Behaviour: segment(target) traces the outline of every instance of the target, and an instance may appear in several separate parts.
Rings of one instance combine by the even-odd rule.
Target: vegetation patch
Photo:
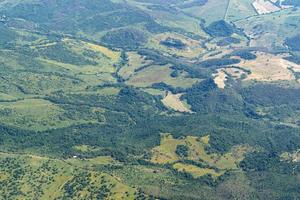
[[[100,198],[125,199],[132,199],[136,190],[128,186],[123,184],[115,178],[105,173],[90,171],[86,169],[82,169],[80,165],[69,164],[64,161],[35,156],[10,154],[1,153],[0,158],[0,163],[2,171],[5,172],[5,177],[0,183],[6,185],[5,190],[2,186],[1,190],[2,197],[6,199],[13,199],[26,198],[30,199],[34,198],[43,199],[57,199],[65,198],[69,199],[80,198],[78,199],[84,198],[95,199]],[[90,190],[96,186],[97,190]]]
[[[165,33],[158,34],[151,37],[150,36],[148,43],[147,42],[147,47],[155,49],[163,52],[168,55],[183,57],[188,58],[194,58],[205,52],[205,49],[201,46],[201,42],[199,40],[193,39],[190,38],[181,34],[171,33],[172,32],[167,32]]]
[[[49,129],[53,129],[58,128],[67,127],[74,124],[91,123],[98,123],[97,117],[91,120],[87,120],[73,117],[68,117],[68,112],[56,105],[46,100],[38,99],[26,99],[13,102],[6,102],[0,103],[0,116],[2,123],[13,126],[16,126],[24,129],[38,131],[43,131]]]
[[[90,43],[85,43],[89,48],[95,51],[97,51],[103,54],[109,58],[114,62],[118,62],[118,61],[120,58],[120,52],[111,50],[106,47]]]
[[[181,40],[168,37],[166,40],[160,42],[160,44],[164,45],[170,48],[175,48],[181,50],[185,48],[186,48],[186,46]]]
[[[235,27],[223,20],[221,20],[213,22],[206,27],[205,28],[204,30],[210,35],[214,37],[230,37],[235,31]]]
[[[129,29],[122,29],[114,31],[109,32],[104,35],[101,39],[104,43],[113,47],[129,49],[134,49],[143,45],[147,42],[147,38],[145,34],[141,31],[137,29],[131,28],[132,29],[127,28]]]
[[[285,44],[293,51],[300,51],[300,34],[297,35],[293,37],[289,38],[286,39]]]
[[[201,168],[194,165],[179,163],[177,163],[173,165],[173,168],[179,171],[179,172],[191,174],[194,178],[198,178],[206,175],[210,175],[215,178],[216,178],[224,174],[224,171],[217,172],[213,169],[205,168]]]
[[[201,138],[189,136],[185,138],[179,139],[175,139],[169,134],[162,134],[160,146],[153,148],[152,153],[151,162],[156,163],[163,164],[167,164],[174,163],[180,161],[188,160],[193,161],[199,164],[202,164],[224,170],[237,169],[237,164],[242,161],[245,153],[252,151],[252,148],[243,145],[234,147],[231,151],[223,155],[217,154],[209,154],[206,149],[209,145],[209,136],[205,136]]]

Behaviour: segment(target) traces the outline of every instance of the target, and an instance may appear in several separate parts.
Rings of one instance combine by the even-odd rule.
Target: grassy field
[[[216,178],[224,174],[224,172],[225,171],[217,172],[213,169],[203,168],[198,167],[193,165],[180,163],[177,163],[173,165],[173,168],[179,171],[179,172],[183,172],[191,174],[194,178],[198,178],[203,176],[206,175],[212,175],[212,177]]]
[[[272,13],[272,8],[267,8],[267,13],[261,15],[256,12],[264,12],[262,6],[256,11],[252,4],[255,0],[165,0],[112,0],[90,1],[0,0],[0,150],[6,152],[0,153],[0,200],[33,200],[129,199],[199,199],[203,200],[222,199],[300,199],[298,186],[299,168],[300,120],[299,101],[300,65],[286,60],[285,58],[299,62],[300,52],[297,47],[298,37],[293,37],[300,32],[300,8],[289,8]]]
[[[252,148],[245,146],[238,146],[234,147],[231,151],[227,153],[222,155],[213,153],[214,154],[210,154],[206,151],[206,147],[209,146],[209,135],[200,138],[196,137],[188,136],[185,138],[178,139],[174,139],[171,134],[162,134],[160,146],[155,147],[152,152],[151,162],[161,164],[172,164],[175,169],[181,172],[185,172],[190,173],[193,177],[198,177],[202,176],[206,174],[210,174],[216,177],[220,176],[227,170],[233,170],[238,169],[238,163],[243,160],[245,154],[252,151]],[[189,160],[193,161],[197,163],[201,163],[209,166],[214,167],[220,170],[220,172],[216,172],[216,171],[210,168],[201,168],[197,166],[190,164],[180,163],[184,160]],[[186,157],[182,158],[177,152],[177,147],[181,145],[187,146],[188,151]]]
[[[185,9],[186,14],[187,13],[191,13],[194,17],[205,19],[207,25],[214,21],[220,20],[225,18],[228,7],[229,0],[220,1],[218,0],[209,0],[204,6],[198,7],[193,7]]]
[[[187,78],[181,75],[181,76],[175,78],[171,77],[172,70],[169,65],[160,66],[158,65],[154,65],[146,68],[138,72],[134,75],[126,82],[128,85],[132,85],[138,87],[148,87],[155,83],[158,83],[163,82],[172,86],[177,87],[187,88],[190,87],[198,81],[198,79],[194,78]]]
[[[169,33],[164,33],[155,35],[151,38],[148,40],[147,47],[153,49],[157,50],[166,54],[167,55],[177,56],[180,57],[188,58],[192,59],[197,57],[202,54],[206,51],[204,48],[201,48],[201,41],[191,39],[185,36],[168,32]],[[184,44],[187,46],[183,49],[180,49],[172,48],[162,45],[161,42],[167,40],[165,39],[170,38],[179,40]]]
[[[67,127],[74,124],[97,123],[99,122],[96,118],[92,119],[85,119],[83,118],[71,119],[66,116],[66,111],[60,107],[46,100],[38,99],[27,99],[23,100],[20,100],[16,102],[4,102],[0,103],[0,114],[1,112],[0,118],[3,123],[9,125],[14,126],[25,129],[37,131],[43,131],[49,129],[53,129],[58,128]]]
[[[127,80],[128,79],[133,75],[135,74],[135,70],[139,70],[138,69],[148,65],[152,63],[153,62],[149,60],[145,60],[145,58],[144,57],[140,55],[135,52],[127,52],[128,58],[128,63],[119,70],[118,73],[121,76],[125,79]]]
[[[275,13],[264,15],[260,15],[247,18],[236,21],[235,24],[239,27],[244,29],[246,34],[251,38],[250,46],[268,47],[269,49],[275,49],[271,47],[284,47],[284,40],[288,37],[292,36],[299,31],[299,26],[296,25],[299,21],[299,9],[292,12],[291,13],[291,9],[286,9]]]
[[[254,0],[230,0],[229,2],[228,11],[227,11],[225,19],[229,21],[235,21],[241,19],[248,18],[246,17],[252,16],[257,14],[252,5],[252,4]]]
[[[184,94],[172,94],[171,92],[167,92],[169,93],[162,99],[162,103],[167,107],[179,112],[185,112],[190,113],[192,112],[187,105],[184,104],[180,99],[180,97]]]
[[[111,50],[106,47],[99,45],[94,44],[85,42],[82,42],[82,44],[87,46],[89,50],[90,49],[94,51],[96,51],[104,55],[110,59],[113,61],[111,62],[118,62],[120,58],[120,52]]]

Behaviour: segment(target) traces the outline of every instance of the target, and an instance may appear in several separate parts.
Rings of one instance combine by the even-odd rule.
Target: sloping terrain
[[[0,0],[0,187],[0,199],[179,199],[224,200],[239,199],[249,200],[264,199],[300,199],[299,177],[300,173],[299,155],[300,147],[300,5],[299,1],[250,0],[95,0]]]

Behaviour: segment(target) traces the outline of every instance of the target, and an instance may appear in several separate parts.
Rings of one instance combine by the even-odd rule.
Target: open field
[[[228,68],[224,68],[223,71],[227,74],[231,76],[232,78],[237,80],[238,79],[242,79],[246,77],[248,76],[246,75],[252,72],[248,72],[248,73],[244,70],[239,68],[231,67],[226,67]]]
[[[175,78],[171,77],[172,70],[170,65],[166,65],[162,66],[158,65],[154,65],[146,68],[140,71],[135,74],[126,82],[128,85],[132,85],[138,87],[148,87],[155,83],[158,83],[163,82],[172,86],[177,87],[187,88],[190,87],[198,81],[198,79],[194,78],[187,78],[183,75],[176,77]]]
[[[163,134],[161,137],[161,141],[160,146],[156,147],[152,150],[152,155],[151,162],[156,163],[162,164],[166,163],[170,163],[178,161],[180,159],[176,153],[175,153],[177,145],[184,144],[184,141],[175,139],[169,134]]]
[[[278,55],[273,55],[265,53],[259,52],[256,53],[257,58],[254,60],[245,60],[240,63],[239,66],[240,67],[251,72],[247,77],[245,80],[249,80],[266,81],[268,82],[273,81],[291,81],[295,80],[295,77],[293,73],[290,69],[290,68],[295,70],[296,71],[300,70],[300,65],[293,63],[282,58],[282,56]]]
[[[162,99],[163,104],[167,107],[179,112],[184,112],[191,113],[192,111],[188,108],[186,106],[180,99],[180,97],[184,94],[173,94],[170,92],[168,92],[166,96]]]
[[[219,20],[224,19],[224,18],[226,14],[229,1],[230,0],[219,1],[221,0],[209,0],[204,6],[198,7],[194,7],[188,8],[184,10],[185,12],[190,13],[195,17],[205,19],[206,23],[206,24],[210,24],[211,22]]]
[[[299,183],[300,171],[299,159],[300,135],[300,0],[216,0],[54,0],[0,0],[0,200],[152,200],[156,199],[171,200],[209,200],[300,199]]]
[[[138,69],[148,65],[152,63],[151,62],[150,60],[144,60],[146,59],[142,56],[134,52],[129,52],[127,53],[128,57],[128,63],[119,70],[118,74],[124,78],[125,79],[127,79],[135,73],[135,70],[139,70]]]
[[[253,7],[255,8],[257,13],[260,14],[266,14],[278,11],[280,10],[280,8],[276,6],[268,0],[255,0],[253,3]]]
[[[224,171],[216,172],[214,169],[202,168],[192,165],[180,163],[177,163],[173,165],[174,169],[178,170],[179,172],[183,172],[191,174],[194,178],[198,178],[205,175],[211,175],[215,178],[220,176],[223,175]]]
[[[284,47],[284,42],[287,37],[291,37],[295,35],[295,33],[299,33],[300,27],[296,25],[299,23],[299,16],[300,10],[291,11],[291,9],[285,9],[271,14],[263,15],[259,15],[239,20],[234,23],[240,28],[243,28],[245,33],[251,38],[250,47],[263,47],[271,49],[274,49],[274,47]]]
[[[94,50],[92,51],[96,51],[106,56],[114,62],[118,62],[120,58],[120,52],[111,50],[106,47],[90,43],[84,42],[81,43],[85,45],[89,48],[88,49]]]
[[[201,42],[196,40],[191,39],[185,36],[178,34],[171,33],[167,32],[169,33],[164,33],[156,35],[149,39],[147,45],[149,48],[158,50],[167,54],[181,57],[190,58],[195,58],[206,51],[205,49],[201,48]],[[165,40],[169,38],[174,39],[181,41],[185,46],[185,48],[179,49],[178,49],[174,47],[168,47],[160,43]]]
[[[32,46],[31,47],[32,51],[40,53],[39,59],[50,64],[56,65],[65,69],[70,70],[74,73],[78,73],[93,74],[102,72],[111,73],[115,72],[115,68],[113,65],[119,62],[120,56],[120,52],[111,50],[103,46],[82,41],[68,38],[64,38],[60,40],[55,42],[47,41],[43,41]]]
[[[226,85],[225,83],[227,80],[227,75],[223,69],[219,69],[215,74],[213,74],[215,84],[221,89],[224,89]]]
[[[231,151],[223,155],[215,154],[210,154],[206,152],[206,147],[209,146],[209,136],[205,136],[200,138],[191,136],[187,136],[186,138],[179,139],[175,139],[169,134],[162,134],[161,139],[161,145],[152,149],[152,153],[151,162],[156,163],[163,164],[167,164],[176,163],[172,166],[176,169],[180,171],[190,172],[192,175],[197,177],[204,175],[208,173],[216,177],[222,175],[224,171],[228,170],[238,169],[238,163],[243,160],[245,154],[252,151],[252,148],[248,146],[237,146],[231,149]],[[204,163],[209,166],[216,167],[223,172],[218,173],[214,170],[209,169],[205,168],[202,169],[196,166],[190,164],[188,165],[176,162],[181,161],[184,159],[200,163]],[[188,150],[187,155],[185,158],[180,157],[177,152],[177,147],[182,145],[186,146]]]
[[[74,124],[98,123],[96,115],[93,119],[87,120],[89,119],[79,118],[75,119],[75,115],[72,119],[67,117],[67,112],[60,107],[46,100],[38,99],[26,99],[13,102],[4,102],[0,103],[0,118],[2,123],[13,126],[19,127],[25,129],[37,131],[43,131],[49,129],[53,129],[58,128],[67,127]]]
[[[227,13],[226,12],[226,17],[225,19],[229,21],[235,21],[241,19],[243,19],[247,17],[252,16],[257,14],[255,10],[252,5],[253,0],[230,0]]]

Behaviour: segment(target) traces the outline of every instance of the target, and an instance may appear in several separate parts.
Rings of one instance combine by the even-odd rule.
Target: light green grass
[[[54,104],[48,101],[40,99],[27,99],[14,102],[4,102],[0,103],[0,116],[1,122],[8,125],[15,126],[25,129],[39,131],[50,129],[66,127],[75,124],[93,123],[97,123],[97,119],[91,119],[88,121],[84,119],[70,120],[72,119],[64,118],[62,117],[65,111],[61,108]]]
[[[169,65],[162,66],[154,65],[152,66],[147,68],[141,71],[140,71],[133,76],[126,82],[128,85],[132,85],[138,87],[148,87],[155,83],[158,83],[163,82],[172,86],[177,87],[188,88],[192,86],[194,84],[199,81],[198,79],[194,78],[186,78],[185,76],[181,76],[175,77],[176,78],[171,77],[172,70]]]
[[[257,14],[252,4],[255,1],[253,0],[230,0],[229,6],[226,15],[225,19],[228,21],[235,21],[241,19],[247,18],[247,17],[256,15]]]
[[[216,178],[224,174],[224,171],[217,172],[213,169],[205,168],[201,168],[193,165],[181,163],[177,163],[173,165],[174,169],[178,170],[180,172],[185,172],[191,174],[194,178],[198,178],[205,175],[209,174]]]

